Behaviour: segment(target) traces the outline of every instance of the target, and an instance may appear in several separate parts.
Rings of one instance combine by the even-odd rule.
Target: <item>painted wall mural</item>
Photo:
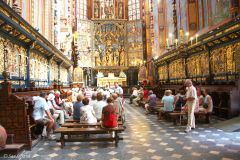
[[[92,21],[86,20],[78,20],[77,29],[78,27],[78,46],[79,58],[78,65],[81,67],[92,67],[95,65],[94,62],[94,51],[90,50],[93,48],[93,41],[94,37],[93,36],[94,28],[94,24]]]
[[[211,5],[211,11],[212,15],[211,19],[213,24],[217,24],[225,19],[230,17],[230,0],[212,0],[210,1]]]
[[[142,25],[143,27],[142,21],[138,20],[139,21],[129,21],[127,24],[127,42],[126,47],[128,50],[129,67],[130,66],[135,66],[141,64],[142,64],[143,58],[143,30]]]

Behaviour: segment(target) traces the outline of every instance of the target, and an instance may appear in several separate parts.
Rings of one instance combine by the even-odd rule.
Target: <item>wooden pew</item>
[[[82,123],[76,122],[78,123],[66,123],[62,124],[62,127],[73,128],[90,128],[92,127],[95,128],[93,127],[97,128],[101,127],[101,122],[95,123],[94,124]],[[123,125],[122,122],[118,122],[118,126],[122,126]]]
[[[183,116],[184,116],[186,115],[187,117],[187,112],[183,112],[183,111],[181,112],[176,112],[168,113],[172,120],[174,125],[176,125],[179,120],[179,124],[181,125]],[[205,117],[205,123],[210,123],[210,118],[212,114],[213,113],[207,113],[203,112],[199,111],[201,112],[196,112],[194,113],[196,121],[200,119],[201,117]]]
[[[112,142],[115,141],[115,146],[119,146],[118,145],[119,140],[123,140],[123,138],[119,137],[118,133],[119,133],[125,130],[124,129],[123,127],[113,128],[70,128],[62,127],[55,130],[55,133],[60,133],[61,135],[60,139],[58,140],[57,141],[57,142],[61,142],[61,147],[62,149],[65,145],[65,142],[85,142],[100,141],[104,141],[104,142],[108,141]],[[65,135],[90,135],[92,134],[104,134],[104,135],[108,134],[108,136],[104,137],[94,137],[88,136],[90,137],[84,137],[72,138],[72,136],[68,136],[67,140],[65,137]],[[115,137],[112,137],[111,134],[114,130],[115,134]]]
[[[14,139],[14,135],[12,134],[8,134],[7,141],[7,143],[4,149],[0,150],[0,158],[3,156],[7,156],[5,155],[12,156],[16,156],[20,154],[24,148],[24,144],[15,143]],[[4,158],[10,158],[12,157],[2,157]]]

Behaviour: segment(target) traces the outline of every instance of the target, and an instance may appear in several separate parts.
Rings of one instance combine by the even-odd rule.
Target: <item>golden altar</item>
[[[127,84],[127,78],[123,76],[115,77],[113,73],[108,73],[108,77],[97,77],[97,86],[102,87],[108,86],[109,87],[113,87],[115,82],[116,83],[117,83],[122,86],[126,86]]]

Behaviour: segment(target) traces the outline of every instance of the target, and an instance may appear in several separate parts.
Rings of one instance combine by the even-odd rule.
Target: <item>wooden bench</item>
[[[187,115],[187,113],[182,111],[183,112],[176,112],[168,113],[168,114],[172,120],[174,125],[177,125],[178,121],[179,121],[180,126],[181,125],[183,116],[186,115]]]
[[[174,125],[176,125],[179,120],[179,122],[180,126],[181,125],[183,116],[184,116],[186,115],[187,117],[187,112],[183,112],[183,111],[181,112],[176,112],[168,113],[171,118],[173,121]],[[199,111],[201,112],[196,112],[194,113],[196,121],[197,120],[201,119],[200,118],[200,117],[205,116],[205,123],[210,123],[210,118],[212,114],[213,113],[207,113],[203,112]]]
[[[61,136],[59,140],[57,140],[57,142],[61,142],[61,147],[62,149],[65,145],[65,142],[81,142],[104,141],[104,142],[108,141],[112,142],[115,141],[115,146],[119,146],[118,145],[119,140],[123,140],[123,138],[120,138],[117,134],[121,132],[125,130],[124,129],[123,127],[113,128],[70,128],[62,127],[55,130],[56,133],[61,133]],[[92,136],[87,137],[73,138],[70,136],[66,139],[65,140],[65,135],[91,135],[92,134],[107,134],[111,136],[103,137],[90,137]],[[112,137],[111,134],[114,130],[116,136]]]
[[[7,143],[4,149],[0,150],[0,157],[3,156],[7,155],[10,156],[16,156],[20,153],[21,153],[25,146],[23,145],[25,144],[15,143],[14,142],[14,134],[8,134],[7,137]],[[10,157],[3,157],[6,158],[12,158]]]
[[[198,119],[202,118],[200,117],[205,117],[205,123],[210,123],[210,119],[211,119],[212,112],[206,112],[208,113],[202,112],[195,112],[197,113],[193,113],[195,114],[195,118]]]
[[[24,144],[6,144],[5,148],[4,149],[0,151],[0,156],[11,155],[17,156],[20,152],[21,154],[21,152],[24,148]]]
[[[84,123],[75,122],[71,123],[66,123],[62,124],[62,127],[73,128],[92,128],[90,127],[94,128],[98,128],[101,127],[101,122],[96,123],[92,124]],[[122,122],[118,122],[118,126],[122,126],[123,125]]]

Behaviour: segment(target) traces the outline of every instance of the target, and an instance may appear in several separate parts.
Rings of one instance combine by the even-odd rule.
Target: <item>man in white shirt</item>
[[[185,131],[186,132],[190,132],[192,128],[193,130],[195,127],[195,121],[194,112],[197,100],[198,96],[197,98],[197,93],[196,89],[193,85],[191,80],[189,79],[188,78],[185,82],[185,86],[187,87],[186,98],[186,104],[188,108],[188,122],[187,127]]]
[[[34,96],[33,98],[34,104],[33,113],[32,115],[34,120],[36,124],[42,124],[46,126],[47,128],[47,135],[48,139],[52,139],[53,137],[50,136],[50,132],[55,129],[55,125],[53,117],[52,118],[51,114],[49,110],[49,107],[45,99],[47,95],[41,91],[40,96]]]

